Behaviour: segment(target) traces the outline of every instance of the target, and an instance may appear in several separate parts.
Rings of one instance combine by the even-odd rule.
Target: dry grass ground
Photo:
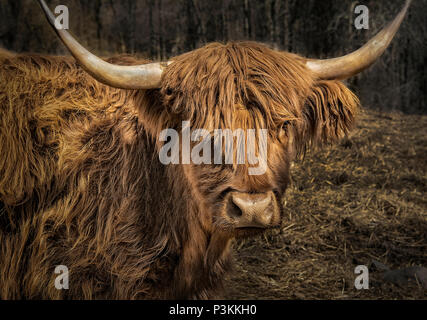
[[[370,265],[373,259],[393,269],[399,269],[411,266],[427,266],[427,201],[426,197],[427,183],[426,175],[427,161],[427,116],[413,116],[365,111],[360,117],[356,130],[338,145],[309,153],[304,160],[296,163],[292,173],[293,181],[284,199],[286,203],[285,216],[281,230],[274,230],[258,238],[235,242],[235,269],[226,283],[226,298],[233,299],[427,299],[427,291],[417,279],[405,284],[397,285],[383,280],[383,271]],[[356,290],[354,286],[355,275],[354,271],[357,264],[370,266],[370,290]]]

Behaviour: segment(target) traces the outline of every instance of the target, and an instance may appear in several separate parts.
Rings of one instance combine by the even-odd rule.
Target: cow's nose
[[[235,223],[236,228],[265,228],[269,226],[273,216],[273,211],[272,198],[270,193],[266,194],[265,193],[259,194],[237,193],[231,193],[231,198],[232,204],[230,210],[228,211],[229,215]]]

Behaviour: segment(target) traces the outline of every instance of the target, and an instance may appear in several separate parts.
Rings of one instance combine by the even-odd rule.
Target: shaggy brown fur
[[[258,43],[212,44],[175,58],[164,74],[160,90],[132,91],[110,88],[99,83],[86,74],[71,58],[30,55],[15,55],[0,51],[0,198],[0,299],[121,298],[210,298],[219,293],[223,274],[230,266],[229,249],[231,240],[238,235],[223,217],[229,190],[252,192],[274,191],[278,207],[289,179],[289,164],[298,152],[313,143],[327,143],[342,137],[351,127],[359,101],[342,83],[335,81],[319,81],[305,68],[303,59],[295,55],[274,51]],[[268,170],[263,176],[248,176],[246,166],[204,165],[163,165],[158,161],[159,134],[165,127],[179,130],[183,120],[190,120],[192,128],[268,129]],[[58,290],[54,288],[55,265],[66,265],[70,271],[70,290]],[[144,62],[125,56],[109,59],[116,64],[139,64]]]

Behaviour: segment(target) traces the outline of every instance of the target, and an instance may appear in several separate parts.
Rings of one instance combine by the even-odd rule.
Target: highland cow
[[[224,273],[230,268],[230,246],[233,239],[258,234],[280,225],[283,208],[281,200],[289,181],[289,168],[293,159],[311,145],[335,142],[352,128],[359,103],[357,97],[340,81],[366,69],[383,53],[401,24],[409,5],[408,0],[404,8],[393,22],[362,48],[344,57],[324,60],[307,59],[293,54],[273,50],[261,44],[249,42],[214,43],[174,58],[166,63],[150,63],[127,56],[117,56],[104,61],[88,52],[65,30],[55,30],[75,58],[0,52],[0,299],[201,299],[219,296]],[[260,129],[268,131],[267,168],[263,175],[248,175],[251,164],[162,164],[158,158],[163,142],[158,139],[161,131],[170,127],[180,133],[182,121],[189,121],[192,127],[213,132],[217,129]],[[54,287],[56,265],[69,267],[69,290],[59,290]],[[53,26],[54,17],[44,2],[39,1]]]

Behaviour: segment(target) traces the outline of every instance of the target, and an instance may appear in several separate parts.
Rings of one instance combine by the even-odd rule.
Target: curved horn
[[[127,89],[151,89],[160,87],[161,77],[164,68],[172,62],[160,63],[155,63],[133,66],[122,66],[111,64],[92,54],[82,46],[71,36],[69,32],[63,29],[57,29],[55,26],[55,17],[46,4],[44,0],[39,0],[39,3],[45,14],[50,24],[65,45],[74,57],[82,66],[85,70],[97,80],[107,85],[118,88]]]
[[[318,75],[321,79],[328,80],[334,79],[339,80],[346,79],[359,73],[373,64],[383,53],[388,47],[399,28],[404,18],[412,0],[406,0],[405,6],[393,21],[362,47],[356,51],[347,55],[340,57],[331,59],[319,60],[315,60],[311,59],[306,62],[307,67]]]

